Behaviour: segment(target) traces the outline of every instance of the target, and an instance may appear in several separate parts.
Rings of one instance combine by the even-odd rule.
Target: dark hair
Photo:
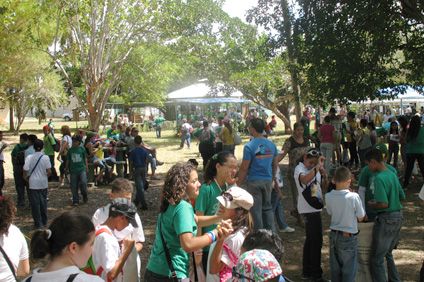
[[[48,238],[48,233],[44,230],[39,230],[34,233],[32,237],[30,246],[31,252],[31,260],[41,259],[48,255],[52,259],[60,255],[64,248],[73,242],[75,242],[81,246],[90,240],[90,233],[95,231],[94,225],[87,216],[71,211],[70,212],[66,212],[54,218],[49,227],[51,234],[50,238]]]
[[[204,120],[203,123],[203,125],[205,128],[208,127],[209,124],[208,121]]]
[[[136,135],[138,136],[135,136],[134,141],[135,144],[140,145],[142,142],[142,137],[140,135]]]
[[[122,192],[127,193],[132,193],[134,189],[133,186],[130,181],[124,178],[117,178],[111,183],[112,187],[111,193],[118,193]]]
[[[351,173],[349,169],[346,167],[342,166],[338,168],[337,168],[335,172],[334,173],[334,178],[333,178],[335,182],[344,182],[350,179],[351,179]]]
[[[364,127],[366,127],[368,125],[368,121],[365,119],[361,119],[360,121],[360,125]]]
[[[389,133],[392,134],[399,134],[399,130],[398,125],[396,121],[393,121],[392,123],[391,121]],[[398,127],[395,129],[392,128],[392,124],[393,126],[394,124]]]
[[[15,211],[15,206],[14,201],[10,198],[3,198],[1,199],[0,200],[0,235],[4,234],[8,236],[8,231],[13,219]]]
[[[256,132],[258,133],[262,133],[265,127],[264,123],[262,119],[255,118],[250,121],[250,126],[255,129]]]
[[[376,149],[370,149],[365,155],[365,161],[368,161],[375,160],[380,163],[383,162],[383,156],[380,150]]]
[[[408,125],[408,121],[404,116],[400,116],[402,117],[399,117],[398,121],[402,130],[405,131],[407,130]]]
[[[199,164],[196,159],[189,159],[188,162],[189,163],[196,167],[199,165]]]
[[[36,139],[33,144],[34,148],[34,150],[38,151],[42,150],[44,145],[42,140],[38,139]]]
[[[367,125],[371,127],[372,130],[375,130],[375,125],[373,121],[370,121],[370,123],[369,121]]]
[[[28,139],[33,145],[36,139],[37,140],[38,139],[36,135],[32,134],[28,135]]]
[[[24,133],[20,135],[20,139],[21,139],[26,142],[28,139],[28,134],[26,133]]]
[[[356,115],[355,112],[351,111],[349,112],[348,112],[347,116],[353,118],[355,118]]]
[[[160,202],[160,212],[163,213],[167,210],[169,204],[175,205],[179,204],[181,200],[185,200],[189,203],[189,198],[186,192],[187,187],[191,172],[196,169],[190,164],[179,162],[172,166],[167,173],[165,177],[164,184],[162,191]]]
[[[64,136],[69,135],[69,136],[71,135],[71,131],[69,126],[68,125],[64,125],[61,127],[61,131],[63,135]]]
[[[301,122],[297,122],[295,123],[294,123],[293,127],[293,131],[295,131],[298,127],[302,127],[303,129],[303,124],[302,126]]]
[[[251,217],[249,210],[240,207],[235,209],[236,210],[236,214],[234,218],[233,220],[232,218],[233,234],[234,234],[241,229],[246,227],[245,231],[244,229],[243,231],[244,235],[248,235],[253,229],[253,220]]]
[[[330,123],[331,119],[330,120],[330,116],[326,116],[325,115],[324,120],[326,123]]]
[[[210,184],[213,180],[217,174],[217,172],[216,165],[219,163],[221,165],[228,161],[229,158],[235,158],[235,157],[231,152],[227,151],[222,151],[210,158],[205,168],[204,176],[204,182]]]
[[[419,117],[415,115],[411,118],[409,128],[407,132],[407,135],[408,139],[412,141],[416,139],[418,135],[421,128],[421,121]]]
[[[224,126],[228,129],[230,134],[232,134],[233,129],[232,128],[229,121],[228,123],[224,122],[223,122]]]
[[[0,134],[3,134],[3,131],[0,131]]]
[[[336,113],[336,109],[333,107],[331,107],[329,111],[329,113]]]
[[[259,229],[258,231],[249,234],[245,239],[242,245],[242,247],[245,251],[249,251],[255,249],[262,249],[270,251],[277,261],[281,262],[284,254],[284,248],[280,236],[274,232],[270,230],[263,229]]]

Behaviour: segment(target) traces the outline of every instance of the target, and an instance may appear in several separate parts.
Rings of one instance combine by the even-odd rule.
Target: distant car
[[[64,121],[71,121],[73,118],[73,112],[69,112],[71,113],[67,113],[63,114],[62,118],[66,120]],[[79,118],[85,118],[86,116],[85,112],[81,111],[79,113]]]

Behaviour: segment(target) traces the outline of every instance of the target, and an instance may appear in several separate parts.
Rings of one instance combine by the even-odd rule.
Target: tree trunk
[[[10,112],[9,117],[10,131],[13,132],[15,131],[14,120],[14,108],[10,103],[10,102],[9,100]]]
[[[299,90],[297,69],[296,67],[297,63],[295,59],[294,51],[295,47],[293,43],[292,36],[292,23],[290,14],[289,7],[287,0],[281,0],[281,4],[283,15],[283,19],[284,33],[286,41],[288,58],[289,62],[289,68],[293,94],[294,98],[295,112],[297,121],[300,121],[301,115],[301,106]]]

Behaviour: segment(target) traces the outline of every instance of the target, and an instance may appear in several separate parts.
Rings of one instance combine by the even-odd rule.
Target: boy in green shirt
[[[374,281],[394,281],[399,282],[401,281],[393,259],[392,250],[397,246],[399,239],[400,231],[402,227],[403,219],[401,211],[402,207],[400,200],[405,199],[405,195],[396,175],[387,168],[381,152],[377,149],[370,149],[365,156],[365,161],[372,172],[378,173],[374,179],[374,198],[367,203],[368,208],[376,211],[378,215],[375,220],[372,234],[371,257],[371,275]],[[387,261],[388,276],[387,280],[384,262],[385,257]]]
[[[83,201],[85,204],[88,200],[87,185],[87,176],[88,170],[87,157],[87,153],[84,147],[80,146],[81,140],[79,136],[74,136],[72,139],[72,147],[68,149],[66,156],[66,163],[65,170],[70,172],[70,185],[73,197],[73,206],[79,206],[79,200],[78,187],[80,187],[80,190],[83,197]]]
[[[20,135],[20,143],[16,145],[11,152],[11,156],[13,168],[13,173],[18,200],[17,205],[19,207],[25,207],[25,192],[26,182],[23,177],[23,169],[25,158],[25,151],[28,147],[27,143],[28,139],[28,135],[25,133]]]
[[[162,123],[167,120],[165,119],[160,115],[159,117],[155,119],[156,127],[156,132],[157,138],[161,138],[161,135]]]
[[[55,139],[50,132],[50,127],[48,126],[44,126],[43,129],[44,136],[43,139],[43,148],[44,154],[48,156],[50,160],[52,173],[50,177],[49,176],[49,181],[58,181],[59,179],[55,167],[55,154],[54,145],[56,145],[56,143]]]

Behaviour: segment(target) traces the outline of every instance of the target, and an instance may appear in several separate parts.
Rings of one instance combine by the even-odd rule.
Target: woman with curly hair
[[[27,243],[22,233],[16,226],[12,224],[13,219],[16,208],[12,199],[0,197],[0,247],[1,251],[0,258],[0,281],[9,282],[16,282],[16,276],[27,276],[29,273],[29,256]],[[11,263],[9,267],[8,259]]]
[[[146,271],[144,275],[144,281],[172,281],[171,276],[176,275],[179,280],[189,277],[189,253],[193,252],[211,244],[219,237],[228,235],[233,232],[231,222],[223,222],[220,228],[208,232],[201,236],[196,237],[197,229],[197,224],[193,209],[190,203],[190,199],[196,199],[199,193],[200,185],[197,172],[191,164],[185,163],[176,163],[166,174],[160,202],[160,213],[157,226],[156,233],[157,234]],[[164,248],[168,248],[171,259],[168,261]],[[175,273],[171,273],[170,265],[175,269]]]

